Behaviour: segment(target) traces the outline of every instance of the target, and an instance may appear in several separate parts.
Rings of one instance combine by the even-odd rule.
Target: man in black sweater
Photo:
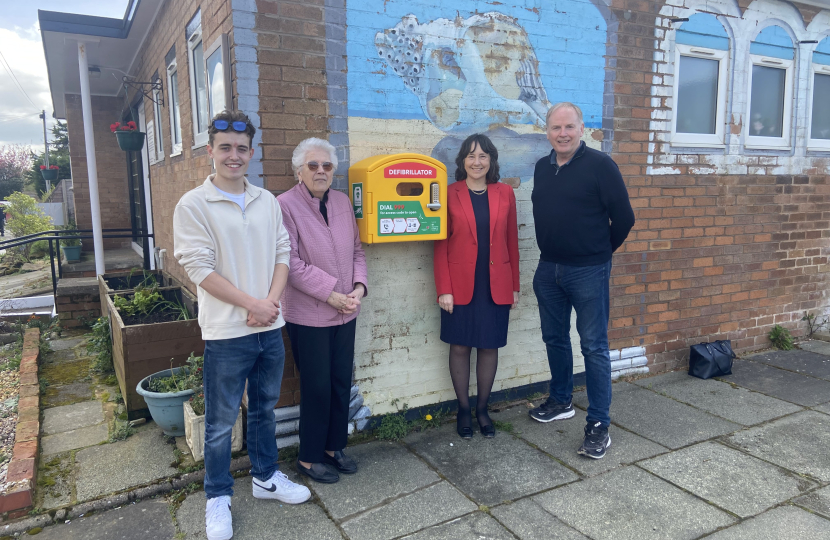
[[[532,201],[537,241],[541,253],[533,284],[539,307],[542,331],[551,372],[550,395],[546,402],[529,413],[532,418],[543,423],[575,416],[571,401],[573,386],[573,359],[570,340],[570,316],[572,307],[577,315],[577,329],[585,362],[587,392],[589,403],[584,439],[578,454],[597,459],[603,458],[611,442],[608,432],[611,395],[611,370],[607,332],[609,316],[609,279],[612,253],[622,245],[635,221],[625,184],[617,166],[609,156],[586,146],[581,140],[584,127],[581,109],[572,103],[563,102],[555,105],[548,111],[546,125],[547,136],[553,148],[550,154],[538,161],[535,168]]]

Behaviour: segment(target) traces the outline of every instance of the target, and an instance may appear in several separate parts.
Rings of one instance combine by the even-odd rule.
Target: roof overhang
[[[64,95],[69,94],[80,94],[80,79],[77,43],[85,42],[90,74],[90,94],[102,96],[116,96],[122,89],[124,75],[131,75],[138,54],[164,0],[130,0],[123,18],[119,19],[40,10],[38,12],[54,114],[55,118],[64,119],[66,115]]]

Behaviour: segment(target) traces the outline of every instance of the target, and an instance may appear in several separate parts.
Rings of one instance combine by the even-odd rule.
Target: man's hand
[[[275,323],[278,317],[280,312],[278,303],[266,298],[267,299],[255,300],[249,307],[248,326],[254,326],[269,327]]]
[[[453,313],[454,298],[452,294],[443,294],[438,297],[438,302],[440,307],[444,310],[451,314]]]

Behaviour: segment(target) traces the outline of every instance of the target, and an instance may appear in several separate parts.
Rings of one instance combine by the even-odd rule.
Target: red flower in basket
[[[59,169],[59,166],[55,165],[51,165],[47,167],[46,165],[41,165],[40,168],[40,170],[47,170],[45,169],[55,170]]]
[[[117,131],[133,131],[137,130],[137,126],[134,121],[130,121],[123,125],[119,122],[116,122],[110,125],[111,132],[115,133]]]

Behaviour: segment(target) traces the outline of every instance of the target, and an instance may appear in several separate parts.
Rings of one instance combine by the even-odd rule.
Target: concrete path
[[[582,437],[587,399],[583,391],[574,395],[577,413],[574,419],[548,424],[535,423],[526,415],[530,404],[522,402],[491,414],[500,430],[495,439],[459,440],[453,424],[411,435],[399,442],[374,441],[350,447],[347,452],[357,460],[362,471],[333,485],[309,484],[314,498],[307,504],[293,506],[252,498],[250,476],[237,478],[233,506],[235,539],[338,540],[539,540],[553,538],[572,540],[793,539],[830,540],[830,347],[807,342],[801,350],[767,352],[736,361],[733,375],[705,382],[678,372],[614,384],[612,446],[603,460],[592,460],[575,455]],[[148,488],[178,476],[168,463],[174,452],[151,423],[136,438],[73,452],[73,504],[120,491],[121,507],[78,519],[78,505],[70,511],[70,523],[47,526],[39,536],[62,539],[204,539],[204,496],[200,483],[155,499],[141,495],[159,492]],[[97,419],[95,406],[78,404],[64,410],[74,429],[87,429]],[[44,430],[60,430],[50,416],[45,416]],[[282,466],[293,480],[300,481],[290,462]]]

